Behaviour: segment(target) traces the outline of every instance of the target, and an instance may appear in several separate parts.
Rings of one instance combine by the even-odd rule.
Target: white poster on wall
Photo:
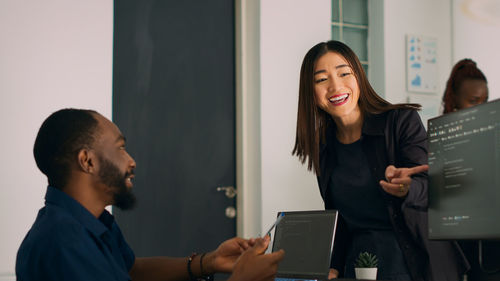
[[[407,88],[407,91],[411,92],[428,93],[436,93],[438,88],[437,86],[438,82],[437,59],[437,40],[436,38],[419,35],[415,35],[407,34],[406,39]]]

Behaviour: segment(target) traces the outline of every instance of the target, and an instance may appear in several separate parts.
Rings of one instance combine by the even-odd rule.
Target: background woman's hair
[[[360,91],[360,96],[358,102],[360,109],[364,116],[371,114],[378,114],[396,108],[401,108],[420,109],[421,106],[417,104],[392,104],[380,97],[371,86],[367,78],[364,70],[357,56],[348,46],[341,42],[332,40],[327,42],[321,42],[310,49],[306,54],[303,60],[300,72],[299,97],[297,118],[296,139],[292,154],[298,156],[302,163],[308,162],[308,171],[313,169],[317,176],[320,172],[319,161],[319,151],[320,143],[324,143],[326,128],[334,125],[329,114],[319,108],[316,104],[314,89],[314,70],[317,60],[322,56],[328,52],[334,52],[340,54],[347,62],[350,66],[356,78]]]
[[[448,113],[454,111],[457,105],[456,100],[458,97],[458,91],[463,81],[468,79],[477,80],[481,80],[487,83],[487,80],[485,76],[473,60],[467,58],[463,59],[456,63],[452,70],[449,78],[447,82],[445,91],[443,97],[443,105],[444,109],[443,113]]]

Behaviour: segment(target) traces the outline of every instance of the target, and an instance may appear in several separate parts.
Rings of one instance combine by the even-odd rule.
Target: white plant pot
[[[356,279],[372,280],[376,280],[377,274],[377,268],[355,268],[355,271]]]

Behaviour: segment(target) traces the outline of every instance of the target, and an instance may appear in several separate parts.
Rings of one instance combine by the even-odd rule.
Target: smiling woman
[[[315,68],[314,89],[316,102],[319,107],[333,117],[339,126],[346,126],[360,120],[360,109],[357,105],[360,91],[353,71],[346,60],[342,56],[337,53],[329,52],[318,59]],[[347,143],[351,142],[360,137],[356,135],[353,140],[347,136],[342,136]]]
[[[338,41],[329,41],[313,46],[306,55],[303,61],[300,74],[299,97],[296,138],[293,154],[298,156],[302,163],[308,161],[308,170],[313,170],[318,178],[319,188],[326,208],[339,210],[340,216],[329,277],[341,277],[354,278],[354,261],[360,252],[374,253],[379,259],[378,279],[395,280],[458,280],[468,266],[460,253],[457,243],[429,241],[427,237],[427,165],[426,132],[416,111],[421,106],[417,104],[392,104],[380,97],[372,88],[358,58],[348,46]]]
[[[347,89],[346,81],[349,81],[351,98],[355,91],[358,96],[355,102],[350,102],[345,106],[354,106],[354,114],[359,111],[359,116],[349,118],[359,123],[363,116],[373,114],[379,114],[392,109],[421,109],[419,104],[392,104],[380,97],[370,85],[359,59],[349,47],[341,42],[334,40],[317,44],[305,56],[301,66],[299,92],[299,102],[297,118],[297,132],[295,145],[293,153],[298,156],[303,163],[308,159],[308,169],[310,170],[314,167],[315,172],[319,175],[319,151],[320,139],[324,139],[327,123],[333,120],[337,123],[340,119],[331,115],[328,106],[330,98],[340,98],[339,94]],[[342,76],[342,85],[335,86],[335,82],[328,81],[330,92],[326,89],[324,100],[320,98],[322,89],[329,77],[335,75]],[[358,126],[357,131],[361,130],[362,121]],[[341,80],[338,76],[335,80]]]

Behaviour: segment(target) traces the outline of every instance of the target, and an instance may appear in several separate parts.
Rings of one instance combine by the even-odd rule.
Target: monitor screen
[[[500,99],[484,104],[454,112],[428,120],[429,162],[429,239],[500,239]]]

